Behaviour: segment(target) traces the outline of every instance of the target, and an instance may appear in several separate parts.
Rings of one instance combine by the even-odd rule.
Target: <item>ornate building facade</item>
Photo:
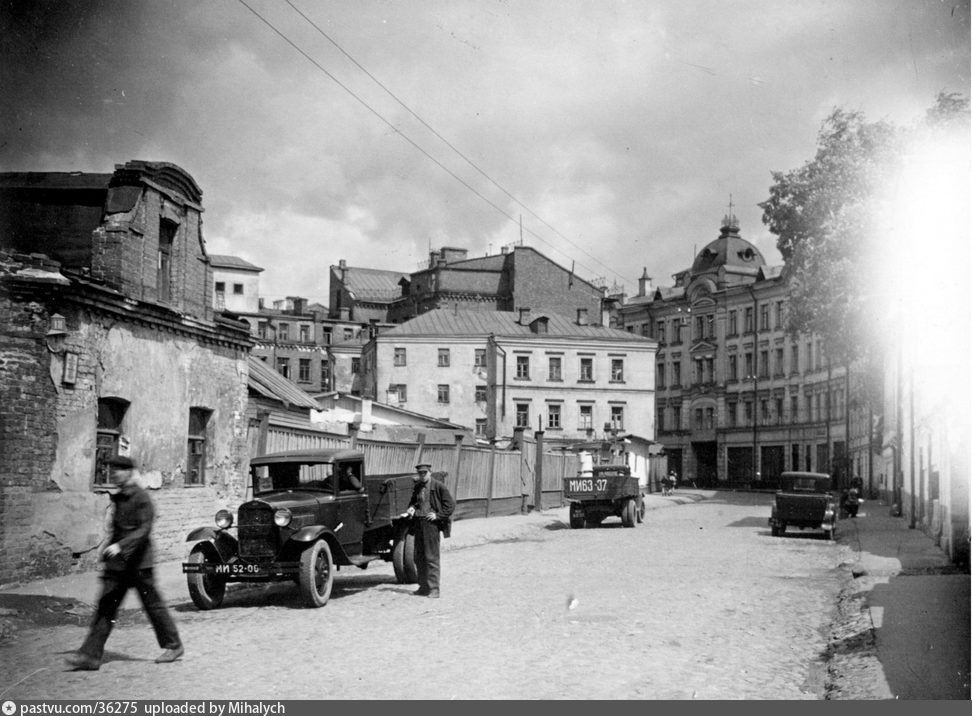
[[[769,267],[758,248],[741,237],[735,216],[725,216],[719,235],[697,254],[691,267],[675,275],[674,285],[653,290],[646,270],[640,280],[638,294],[620,307],[617,321],[624,330],[657,339],[659,346],[656,362],[656,439],[665,446],[669,465],[678,471],[683,482],[699,486],[774,488],[784,470],[811,470],[834,474],[840,484],[852,473],[867,480],[870,469],[870,440],[854,442],[863,455],[850,456],[848,435],[854,435],[849,422],[847,370],[828,361],[822,340],[814,336],[792,336],[786,330],[788,291],[781,267]]]

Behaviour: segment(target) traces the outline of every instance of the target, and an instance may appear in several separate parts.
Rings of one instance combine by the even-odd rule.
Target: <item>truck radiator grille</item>
[[[240,556],[249,559],[271,559],[276,555],[277,529],[273,522],[273,511],[269,506],[257,504],[250,504],[240,506],[238,513],[239,524],[238,528],[239,548]]]

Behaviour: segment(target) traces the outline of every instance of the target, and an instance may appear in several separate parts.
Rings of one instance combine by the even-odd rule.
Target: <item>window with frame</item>
[[[775,355],[774,376],[784,376],[784,349],[780,347],[775,349]]]
[[[727,401],[726,406],[726,411],[727,423],[729,427],[736,427],[737,423],[737,415],[738,405],[736,401]]]
[[[265,322],[260,322],[258,325],[258,337],[265,340],[268,336],[268,324]]]
[[[478,348],[474,350],[474,367],[481,368],[486,368],[486,350]]]
[[[487,433],[487,420],[484,418],[476,418],[475,421],[474,432],[475,436],[480,437],[485,437]]]
[[[356,356],[351,358],[351,374],[360,374],[361,370],[361,358]]]
[[[665,366],[664,362],[659,361],[656,365],[656,388],[665,388]]]
[[[799,403],[797,394],[790,396],[790,422],[795,423],[799,422]]]
[[[790,374],[797,374],[799,371],[799,347],[798,343],[794,342],[791,346],[791,357]]]
[[[584,430],[593,429],[593,405],[581,404],[579,407],[579,429]]]
[[[290,378],[290,359],[283,357],[277,357],[277,363],[276,368],[277,372],[286,378]]]
[[[678,319],[672,320],[672,344],[680,344],[682,340],[681,338],[682,330],[682,321]]]
[[[279,341],[289,341],[289,324],[285,322],[280,322],[277,327],[277,336]]]
[[[450,386],[447,384],[438,384],[437,387],[437,402],[440,404],[448,404],[450,401]]]
[[[129,405],[128,401],[116,398],[103,398],[98,400],[95,469],[93,484],[97,486],[110,485],[108,462],[107,461],[118,454],[118,448],[123,429],[123,421]]]
[[[323,327],[322,330],[322,341],[324,345],[330,345],[332,342],[332,329],[329,327]]]
[[[738,381],[738,356],[731,354],[728,358],[728,381]]]
[[[579,380],[586,382],[593,382],[593,358],[583,357],[580,360],[580,375]]]
[[[562,426],[561,421],[562,414],[561,413],[561,405],[557,404],[547,404],[547,429],[561,429]]]
[[[754,320],[753,311],[752,307],[747,307],[744,311],[744,330],[747,334],[753,332],[754,328]]]
[[[233,283],[233,291],[234,295],[244,295],[244,284],[240,283]]]
[[[674,360],[672,364],[672,387],[679,387],[681,384],[681,364],[680,360]]]
[[[611,426],[613,430],[624,430],[624,406],[616,405],[611,405]]]
[[[395,400],[400,404],[403,404],[407,402],[407,389],[405,384],[391,384],[388,389],[389,397]]]
[[[406,366],[406,347],[395,347],[393,357],[393,366]]]
[[[215,292],[218,294],[225,293],[225,282],[217,281],[215,284]]]
[[[330,363],[326,358],[322,358],[320,365],[320,381],[322,390],[328,390],[330,382]]]
[[[529,403],[515,403],[515,427],[524,428],[529,427]]]
[[[703,362],[702,358],[695,358],[693,362],[694,366],[694,384],[698,385],[703,383],[704,379]]]
[[[211,413],[208,409],[198,408],[190,408],[189,417],[188,443],[187,447],[188,455],[185,485],[205,485],[205,473],[207,434],[207,429]]]
[[[754,376],[753,357],[753,353],[747,351],[744,355],[744,365],[746,378],[751,378]]]
[[[733,336],[737,335],[738,331],[737,312],[736,310],[730,310],[728,316],[728,335]]]
[[[706,337],[711,338],[715,338],[715,318],[714,314],[709,314],[705,316],[705,333]]]
[[[705,409],[704,424],[704,429],[709,430],[713,430],[715,426],[715,411],[713,407],[708,407]]]
[[[705,322],[703,316],[696,316],[694,322],[694,328],[693,339],[697,340],[703,338],[705,334]]]
[[[348,341],[352,340],[355,336],[354,329],[352,328],[343,328],[343,337],[344,341]]]
[[[479,402],[483,403],[487,402],[487,386],[483,385],[476,385],[475,388],[475,402]]]
[[[760,312],[760,330],[767,330],[770,328],[769,321],[769,305],[765,303],[759,306]]]
[[[681,405],[676,405],[672,407],[672,430],[679,430],[681,427]]]
[[[655,327],[656,339],[660,344],[664,344],[666,340],[665,320],[658,320]]]
[[[665,412],[664,408],[656,408],[656,430],[659,432],[665,432],[665,425],[664,420]]]
[[[521,380],[529,379],[530,375],[530,360],[529,356],[519,355],[516,358],[516,367],[515,378]]]
[[[760,399],[760,420],[761,424],[765,424],[769,422],[770,417],[769,400],[765,399]]]
[[[700,430],[704,428],[703,419],[703,412],[702,408],[696,408],[694,412],[695,426],[694,424],[695,429]]]
[[[783,329],[785,324],[784,321],[784,301],[777,301],[775,305],[776,309],[776,327],[778,330]]]
[[[703,362],[703,383],[710,384],[715,381],[714,370],[714,358],[710,357],[706,357]]]
[[[611,361],[611,382],[624,382],[624,359],[614,358]]]
[[[450,348],[438,348],[438,367],[450,367]]]
[[[300,342],[306,343],[310,341],[310,327],[307,325],[299,325],[299,338]]]
[[[774,418],[776,423],[781,423],[783,419],[784,411],[784,402],[782,397],[776,397],[774,403],[775,401],[775,414]]]
[[[562,381],[562,358],[559,356],[550,356],[548,359],[548,380],[553,381]]]
[[[748,426],[753,424],[753,405],[752,401],[747,400],[743,402],[743,406],[745,422]]]
[[[298,380],[301,382],[310,382],[311,364],[311,360],[302,358],[298,360]]]
[[[759,354],[759,378],[769,378],[769,354],[768,350],[762,350]]]
[[[641,335],[644,337],[650,337],[650,323],[643,323],[641,326]]]

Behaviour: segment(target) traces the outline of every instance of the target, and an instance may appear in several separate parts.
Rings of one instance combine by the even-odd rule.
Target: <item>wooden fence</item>
[[[519,514],[533,508],[537,467],[535,442],[524,441],[521,449],[513,450],[461,445],[425,444],[421,437],[415,442],[387,442],[360,437],[352,437],[271,424],[265,427],[266,453],[303,449],[357,448],[364,453],[366,470],[371,475],[412,473],[418,461],[429,463],[437,478],[444,481],[456,499],[455,519]],[[562,477],[579,473],[580,459],[572,453],[543,453],[541,463],[541,509],[562,506]],[[250,454],[255,456],[259,440],[250,434]]]

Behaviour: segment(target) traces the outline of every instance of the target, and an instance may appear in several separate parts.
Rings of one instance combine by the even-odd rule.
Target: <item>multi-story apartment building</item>
[[[517,312],[435,309],[379,333],[366,345],[362,356],[365,393],[382,401],[473,428],[478,437],[492,439],[512,438],[515,428],[544,431],[547,441],[568,443],[590,439],[615,429],[651,438],[655,434],[653,366],[657,344],[652,339],[590,323],[582,307],[573,321],[560,314],[534,312],[524,307]]]
[[[775,486],[781,472],[788,469],[833,472],[842,480],[848,469],[869,471],[869,440],[854,443],[867,454],[849,460],[848,439],[847,370],[828,361],[822,340],[814,336],[792,336],[786,332],[788,289],[780,267],[769,267],[758,249],[740,236],[735,216],[727,216],[718,237],[699,252],[690,268],[676,274],[674,286],[652,290],[646,271],[640,281],[638,294],[619,309],[619,322],[626,331],[655,338],[659,345],[655,368],[658,441],[664,444],[669,464],[679,471],[683,480],[702,486]]]
[[[605,292],[603,288],[581,278],[529,246],[502,247],[500,254],[468,259],[467,249],[447,247],[431,252],[427,266],[409,274],[349,267],[343,259],[337,266],[331,266],[330,281],[331,316],[366,322],[374,320],[398,324],[435,308],[455,308],[485,311],[512,311],[519,306],[529,306],[536,312],[559,314],[571,318],[582,308],[594,323],[608,324],[603,314]]]

